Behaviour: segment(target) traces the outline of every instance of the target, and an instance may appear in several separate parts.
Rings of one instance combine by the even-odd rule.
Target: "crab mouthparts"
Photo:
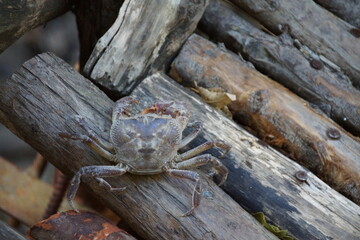
[[[137,151],[144,154],[150,154],[156,151],[154,148],[142,148]]]

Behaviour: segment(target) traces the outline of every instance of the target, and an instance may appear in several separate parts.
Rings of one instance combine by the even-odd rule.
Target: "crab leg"
[[[188,135],[182,139],[179,145],[179,150],[187,145],[199,135],[203,128],[203,126],[202,122],[193,122],[195,123],[190,123],[186,126],[189,128],[193,128],[193,131]]]
[[[201,186],[199,174],[195,172],[186,170],[170,169],[168,169],[167,172],[170,176],[173,176],[179,178],[183,178],[191,180],[195,182],[195,186],[193,190],[192,199],[192,208],[188,211],[181,216],[183,217],[188,216],[192,214],[196,207],[198,207],[200,203],[201,199]]]
[[[231,146],[220,140],[216,140],[218,141],[210,141],[206,142],[199,146],[195,148],[181,154],[180,157],[181,160],[186,160],[199,154],[211,148],[216,147],[224,149],[226,151],[220,156],[222,157],[228,153],[228,152],[231,148]]]
[[[73,177],[67,193],[67,198],[72,209],[76,211],[78,211],[75,207],[73,203],[73,200],[78,189],[81,179],[82,176],[91,177],[89,176],[94,177],[98,180],[100,185],[103,185],[111,191],[121,191],[125,189],[126,188],[112,188],[110,184],[103,179],[102,177],[110,177],[122,175],[127,172],[127,168],[120,168],[117,166],[85,166],[87,167],[82,167]]]
[[[68,133],[59,133],[59,136],[63,138],[66,138],[74,140],[79,140],[87,145],[92,149],[102,156],[109,160],[113,160],[114,159],[114,155],[110,152],[97,144],[93,139],[86,135],[72,135]]]
[[[209,154],[205,154],[203,155],[197,156],[193,158],[176,163],[173,164],[173,167],[177,169],[188,169],[204,165],[208,163],[211,163],[214,169],[222,176],[219,185],[221,185],[226,181],[228,173],[228,169],[220,162],[220,160],[213,156]]]
[[[110,143],[98,137],[94,131],[90,128],[84,118],[85,117],[79,116],[81,115],[76,115],[75,118],[76,121],[80,126],[82,128],[87,132],[87,136],[93,140],[100,146],[104,148],[108,151],[113,151],[114,148],[113,147]]]

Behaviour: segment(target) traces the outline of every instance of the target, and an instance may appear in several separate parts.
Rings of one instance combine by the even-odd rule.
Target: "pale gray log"
[[[8,80],[0,83],[0,122],[29,144],[62,171],[68,175],[72,175],[81,167],[91,165],[108,165],[112,164],[91,150],[83,143],[59,137],[59,132],[84,133],[83,129],[72,119],[75,115],[80,115],[86,118],[91,128],[102,138],[108,139],[113,102],[93,84],[75,71],[60,59],[51,54],[41,54],[27,62]],[[194,186],[192,181],[175,179],[164,174],[149,176],[135,176],[128,173],[120,177],[108,179],[112,186],[116,187],[127,186],[126,192],[108,192],[105,188],[100,186],[91,178],[83,180],[104,203],[117,213],[144,239],[264,239],[274,239],[276,238],[256,222],[252,217],[210,180],[203,176],[203,186],[208,193],[192,216],[183,218],[179,216],[191,207],[191,194]],[[148,86],[145,84],[140,86],[141,92],[145,91]],[[170,91],[175,93],[180,91],[175,85]],[[146,98],[137,97],[139,102],[147,102]],[[163,83],[163,78],[159,77]]]
[[[360,28],[360,1],[358,0],[346,0],[348,1],[340,0],[313,0],[317,3],[328,10],[349,23],[356,27]]]
[[[123,95],[129,94],[134,87],[148,74],[155,71],[167,69],[174,56],[187,38],[194,30],[208,3],[208,0],[193,1],[181,0],[134,1],[127,0],[123,4],[120,10],[119,15],[113,26],[109,30],[98,42],[84,69],[85,74],[106,89],[115,92],[119,92]]]
[[[235,52],[239,52],[249,60],[255,67],[266,75],[279,82],[295,93],[308,101],[318,108],[349,131],[355,135],[360,136],[360,91],[353,87],[351,82],[345,75],[340,72],[334,72],[319,60],[313,60],[311,57],[307,58],[293,45],[293,40],[289,35],[285,33],[280,37],[274,36],[264,32],[260,24],[235,6],[218,0],[211,1],[200,22],[199,27],[213,39],[216,41],[225,43],[226,46]],[[312,61],[317,61],[324,66],[320,69],[315,69],[311,67]]]
[[[51,20],[61,15],[70,9],[72,0],[12,0],[10,1],[0,1],[0,53],[6,49],[10,45],[14,42],[26,32]]]
[[[282,0],[260,0],[256,1],[248,0],[230,0],[235,4],[244,9],[253,17],[257,19],[265,26],[275,33],[279,33],[279,25],[285,26],[286,25],[290,27],[290,34],[315,52],[324,56],[342,68],[344,72],[348,75],[355,86],[360,88],[360,39],[349,33],[353,26],[342,20],[318,5],[311,0],[294,1]]]

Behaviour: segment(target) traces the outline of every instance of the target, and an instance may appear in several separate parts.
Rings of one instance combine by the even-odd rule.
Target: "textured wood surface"
[[[203,38],[193,35],[187,42],[173,64],[172,75],[186,85],[194,87],[195,83],[204,88],[218,87],[237,96],[237,100],[230,105],[236,120],[254,129],[261,138],[289,155],[318,175],[336,189],[347,196],[356,203],[360,203],[360,141],[348,133],[332,121],[311,108],[308,103],[301,99],[279,84],[249,67],[236,55],[219,47]],[[339,139],[331,138],[331,135],[339,135]],[[329,133],[329,131],[337,134]]]
[[[180,0],[166,0],[148,1],[144,0],[138,1],[130,1],[128,0],[123,3],[116,21],[106,34],[99,40],[90,58],[84,68],[84,72],[92,79],[106,89],[113,92],[120,92],[122,95],[129,94],[134,87],[145,77],[150,73],[159,70],[163,70],[168,68],[174,56],[190,34],[195,30],[197,24],[207,5],[208,0],[192,1]]]
[[[72,0],[26,0],[28,1],[20,0],[12,0],[10,1],[0,1],[0,53],[6,49],[10,45],[14,42],[26,32],[51,20],[56,17],[61,15],[70,9]]]
[[[279,37],[267,33],[263,31],[263,27],[256,21],[235,6],[218,0],[211,1],[202,18],[199,25],[200,29],[210,36],[215,41],[225,43],[226,47],[229,48],[235,52],[239,52],[260,71],[286,87],[298,95],[310,102],[312,106],[320,109],[330,117],[350,132],[357,136],[360,136],[360,91],[353,87],[351,81],[343,74],[328,67],[318,59],[316,60],[311,56],[305,55],[294,46],[294,41],[286,32]],[[317,63],[320,67],[313,67]]]
[[[50,54],[42,54],[25,63],[21,69],[5,82],[0,83],[0,104],[4,107],[0,108],[0,121],[8,128],[38,151],[64,173],[70,175],[77,171],[80,167],[88,165],[110,165],[110,163],[88,148],[82,143],[60,138],[58,132],[83,133],[82,128],[71,119],[75,115],[84,116],[93,130],[104,139],[108,139],[113,102],[93,84],[72,69],[60,59]],[[207,191],[201,204],[193,216],[185,217],[179,216],[191,207],[191,193],[194,185],[190,181],[175,179],[163,174],[151,176],[135,176],[128,173],[119,178],[108,179],[112,186],[127,186],[126,191],[119,193],[111,193],[99,185],[91,178],[83,180],[94,193],[145,239],[276,239],[273,235],[266,230],[212,181],[204,177],[203,186]],[[147,86],[143,84],[142,91],[146,91]],[[143,98],[138,98],[138,102],[143,102]],[[180,90],[173,88],[174,93]]]
[[[328,10],[349,23],[358,28],[360,28],[360,1],[358,0],[345,1],[341,0],[315,0],[316,4],[317,3]]]
[[[186,104],[192,115],[190,120],[195,121],[201,120],[204,124],[204,132],[190,144],[189,148],[193,148],[206,141],[217,139],[221,139],[232,145],[231,152],[221,160],[230,170],[228,181],[222,187],[229,195],[251,213],[264,212],[270,222],[288,231],[298,239],[324,239],[328,238],[339,239],[357,239],[360,235],[360,227],[357,223],[360,219],[360,207],[356,205],[332,189],[314,175],[308,172],[308,184],[298,182],[294,176],[299,171],[308,171],[270,147],[265,146],[254,137],[245,131],[236,124],[211,107],[207,105],[193,93],[181,87],[172,80],[167,81],[160,77],[154,76],[146,79],[133,91],[132,95],[142,99],[141,104],[146,105],[156,100],[169,100],[182,101]],[[216,156],[221,155],[215,149],[209,152]],[[205,192],[214,196],[211,190],[205,187]],[[240,236],[239,239],[247,239]],[[197,55],[202,59],[202,55]]]
[[[302,43],[317,53],[324,56],[342,68],[342,69],[350,78],[355,86],[360,87],[360,39],[349,33],[353,26],[347,23],[321,7],[311,0],[296,1],[278,0],[274,0],[270,1],[266,0],[255,1],[247,0],[230,0],[235,4],[244,9],[253,17],[259,20],[265,26],[275,33],[279,33],[279,25],[288,25],[291,36],[298,39]]]

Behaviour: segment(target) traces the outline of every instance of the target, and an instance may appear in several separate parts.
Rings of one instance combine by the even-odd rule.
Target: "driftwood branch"
[[[70,9],[72,0],[30,0],[26,1],[20,0],[15,0],[11,1],[1,1],[0,4],[0,53],[6,49],[10,45],[14,42],[26,32],[51,20],[56,17],[61,15]]]
[[[256,2],[249,0],[230,0],[235,4],[244,9],[253,17],[259,20],[265,26],[275,33],[279,33],[279,25],[288,26],[290,30],[290,34],[315,52],[324,56],[340,67],[348,75],[355,86],[360,87],[360,44],[359,39],[349,32],[353,29],[353,26],[338,18],[331,13],[321,7],[311,0],[298,1],[276,0],[272,1],[262,0]]]
[[[171,73],[174,78],[188,86],[194,87],[198,85],[205,88],[220,87],[225,91],[237,95],[237,100],[230,105],[236,119],[240,122],[254,129],[261,138],[285,152],[321,177],[335,188],[357,203],[360,204],[360,142],[329,119],[315,111],[304,101],[279,84],[273,81],[249,67],[237,56],[194,34],[184,46],[178,57],[174,61]]]
[[[123,2],[122,0],[98,0],[94,1],[82,0],[75,0],[75,11],[78,30],[79,34],[80,50],[80,69],[82,69],[89,58],[97,42],[105,33],[112,25],[115,21],[118,15],[119,9]]]
[[[73,70],[65,62],[50,54],[42,54],[25,63],[21,69],[5,82],[1,82],[0,103],[2,107],[0,111],[0,121],[21,138],[33,147],[58,168],[67,175],[71,175],[84,165],[107,165],[111,164],[80,142],[66,140],[59,137],[59,132],[82,133],[82,128],[71,119],[75,115],[81,115],[85,117],[94,131],[104,139],[108,139],[113,102],[93,84]],[[135,176],[128,173],[119,178],[112,178],[108,180],[114,187],[127,186],[126,192],[110,193],[91,178],[83,180],[92,191],[137,231],[140,236],[147,239],[275,239],[275,237],[258,224],[252,217],[210,180],[203,176],[203,187],[207,190],[201,204],[193,216],[183,218],[179,216],[191,206],[191,192],[193,188],[192,182],[172,178],[164,174],[149,176]],[[139,88],[143,93],[148,88],[145,84]],[[172,87],[173,92],[179,91],[176,87]],[[140,103],[146,98],[137,98]],[[155,79],[164,79],[160,75]]]
[[[193,1],[187,1],[183,0],[179,1],[172,0],[150,1],[131,1],[127,0],[121,7],[118,18],[114,24],[109,30],[98,42],[89,60],[84,68],[85,74],[106,89],[111,91],[120,92],[122,95],[129,94],[134,87],[145,77],[152,72],[168,68],[174,56],[190,34],[195,30],[197,24],[207,5],[207,0]]]
[[[338,123],[355,135],[360,136],[360,91],[353,87],[351,82],[347,77],[339,72],[334,72],[323,64],[318,60],[307,58],[293,45],[293,41],[289,35],[285,33],[280,37],[271,35],[264,32],[260,24],[235,6],[221,1],[215,0],[210,2],[199,25],[202,31],[206,33],[213,39],[219,42],[223,42],[229,48],[235,52],[239,52],[249,60],[258,69],[266,75],[277,81],[321,110]],[[319,63],[321,68],[315,69],[312,65]]]
[[[334,0],[315,0],[315,2],[349,23],[358,28],[360,28],[360,2],[357,0],[350,1]]]

